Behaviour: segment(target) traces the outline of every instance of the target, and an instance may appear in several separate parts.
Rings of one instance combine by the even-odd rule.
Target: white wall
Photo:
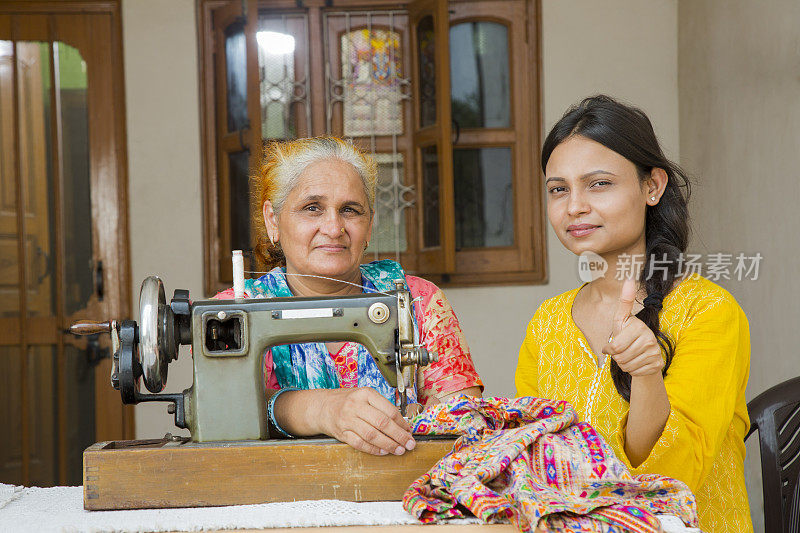
[[[773,0],[767,3],[742,0],[682,0],[679,5],[679,53],[680,145],[683,164],[696,175],[692,212],[695,229],[694,249],[699,253],[763,254],[758,280],[719,281],[733,293],[749,318],[752,350],[748,400],[775,384],[800,374],[800,357],[797,352],[796,332],[800,319],[800,270],[797,203],[800,196],[800,73],[800,3],[795,0]],[[764,531],[757,443],[754,437],[748,443],[748,456],[745,466],[755,531]]]
[[[176,288],[189,288],[195,295],[202,292],[201,194],[196,29],[193,0],[171,0],[167,10],[158,0],[123,0],[123,17],[130,172],[130,217],[134,294],[138,294],[140,280],[154,272],[162,276],[169,292]],[[579,0],[543,0],[543,121],[546,130],[553,125],[571,103],[601,91],[639,105],[648,112],[666,149],[672,157],[678,157],[677,0]],[[578,284],[577,264],[551,232],[548,236],[548,284],[535,286],[451,289],[446,292],[462,324],[477,367],[486,385],[487,395],[514,395],[513,372],[526,325],[539,303]],[[176,432],[164,406],[137,406],[137,438],[161,436],[167,431]],[[180,391],[191,383],[189,359],[185,356],[171,366],[168,391]],[[159,18],[150,16],[158,4]]]
[[[133,311],[138,314],[138,298],[141,282],[147,276],[156,274],[164,280],[168,300],[175,288],[185,288],[195,295],[202,294],[203,281],[201,173],[195,0],[169,0],[167,9],[163,0],[124,0],[122,4],[129,173],[129,202]],[[166,403],[153,403],[136,406],[136,438],[161,437],[167,432],[179,434],[166,410]],[[191,360],[183,353],[178,362],[169,366],[168,387],[165,392],[178,392],[191,385]]]

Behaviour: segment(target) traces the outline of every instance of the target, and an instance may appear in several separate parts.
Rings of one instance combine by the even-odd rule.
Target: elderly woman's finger
[[[337,437],[340,441],[345,443],[358,450],[374,455],[387,455],[387,451],[382,449],[375,445],[367,442],[356,432],[348,429],[344,431],[341,435]]]
[[[398,418],[373,407],[370,406],[359,413],[359,417],[377,431],[392,441],[392,447],[384,448],[394,453],[395,448],[399,447],[409,451],[415,447],[415,442],[409,428],[401,427],[399,421],[404,422],[404,426],[408,427],[407,423],[400,415],[400,421],[396,420]],[[371,442],[377,442],[377,439],[364,438]],[[381,438],[380,442],[385,442]]]
[[[392,404],[376,391],[368,388],[364,391],[368,394],[367,398],[370,405],[377,409],[390,418],[404,430],[410,434],[411,428],[407,421],[400,413],[397,407]]]
[[[423,411],[423,406],[417,403],[414,403],[407,406],[406,413],[406,420],[414,417]]]
[[[398,442],[387,434],[387,430],[379,428],[364,419],[357,419],[352,422],[350,429],[354,432],[366,443],[386,452],[397,455],[401,455],[407,451],[405,444],[409,438],[399,438],[403,442]]]

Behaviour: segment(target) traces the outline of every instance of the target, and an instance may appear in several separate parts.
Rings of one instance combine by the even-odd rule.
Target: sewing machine
[[[76,334],[111,333],[114,350],[111,383],[126,404],[154,401],[170,402],[169,412],[174,413],[176,427],[189,429],[194,442],[269,439],[261,362],[265,350],[271,346],[301,342],[358,342],[367,348],[385,379],[399,391],[398,407],[405,416],[408,387],[412,387],[415,365],[425,366],[437,358],[422,346],[414,344],[410,297],[400,280],[394,292],[323,298],[298,297],[265,299],[203,300],[190,303],[188,291],[177,289],[170,303],[166,304],[163,284],[159,278],[152,276],[144,280],[141,288],[139,321],[78,322],[70,330]],[[180,394],[158,394],[165,388],[169,363],[177,358],[179,345],[192,345],[194,379],[191,387]],[[140,393],[142,380],[147,390],[154,394]]]
[[[400,279],[392,292],[321,298],[291,298],[243,299],[240,279],[234,284],[237,297],[232,300],[190,300],[188,291],[177,289],[168,305],[162,281],[153,275],[144,280],[140,294],[138,321],[77,322],[70,331],[78,336],[104,332],[111,334],[114,355],[110,380],[125,404],[165,401],[177,427],[189,429],[191,439],[168,436],[160,440],[98,443],[84,452],[84,500],[86,509],[109,509],[241,504],[292,499],[334,498],[355,500],[398,499],[409,484],[449,451],[452,440],[425,439],[412,452],[399,457],[373,457],[332,439],[270,440],[261,362],[265,350],[271,346],[301,342],[358,342],[368,349],[384,378],[399,391],[398,407],[405,416],[408,387],[412,387],[417,366],[436,360],[436,356],[414,342],[411,298]],[[181,393],[163,394],[170,363],[177,359],[180,345],[192,345],[193,385]],[[247,485],[242,479],[254,475],[271,477],[277,483]]]

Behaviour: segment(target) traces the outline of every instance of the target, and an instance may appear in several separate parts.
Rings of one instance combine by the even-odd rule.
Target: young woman
[[[270,144],[259,171],[252,177],[255,231],[257,242],[256,257],[269,272],[259,278],[245,280],[245,297],[332,296],[394,289],[394,280],[403,280],[414,300],[415,333],[428,350],[438,352],[439,360],[418,371],[415,389],[409,391],[409,414],[416,408],[439,403],[459,394],[481,395],[482,387],[456,316],[441,290],[429,281],[405,274],[399,263],[387,260],[360,264],[371,236],[377,175],[374,161],[350,143],[334,137],[318,137]],[[415,446],[410,427],[394,404],[396,390],[384,379],[366,348],[354,343],[308,343],[274,346],[264,355],[264,375],[270,427],[274,436],[292,437],[327,434],[362,451],[378,455],[401,454]],[[231,289],[217,295],[220,299],[234,297]]]
[[[530,323],[521,349],[516,375],[517,394],[569,400],[609,443],[634,474],[657,473],[684,481],[695,493],[703,532],[752,531],[743,473],[744,437],[749,426],[745,397],[750,353],[748,322],[739,305],[726,290],[695,273],[687,274],[683,255],[687,247],[689,183],[683,171],[664,156],[646,114],[606,96],[594,96],[569,109],[545,139],[541,162],[545,175],[548,219],[562,244],[574,254],[598,254],[608,265],[605,275],[541,304]]]

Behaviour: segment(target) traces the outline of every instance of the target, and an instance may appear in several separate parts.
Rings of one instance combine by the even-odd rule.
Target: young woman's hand
[[[415,444],[410,427],[397,408],[376,391],[368,387],[326,390],[318,415],[323,432],[359,450],[376,455],[396,454],[400,455],[414,448]]]
[[[622,370],[635,377],[661,374],[664,364],[661,349],[653,332],[646,324],[632,314],[636,291],[636,284],[634,280],[627,280],[623,285],[617,310],[613,320],[612,333],[608,343],[603,347],[603,352],[614,359]]]

